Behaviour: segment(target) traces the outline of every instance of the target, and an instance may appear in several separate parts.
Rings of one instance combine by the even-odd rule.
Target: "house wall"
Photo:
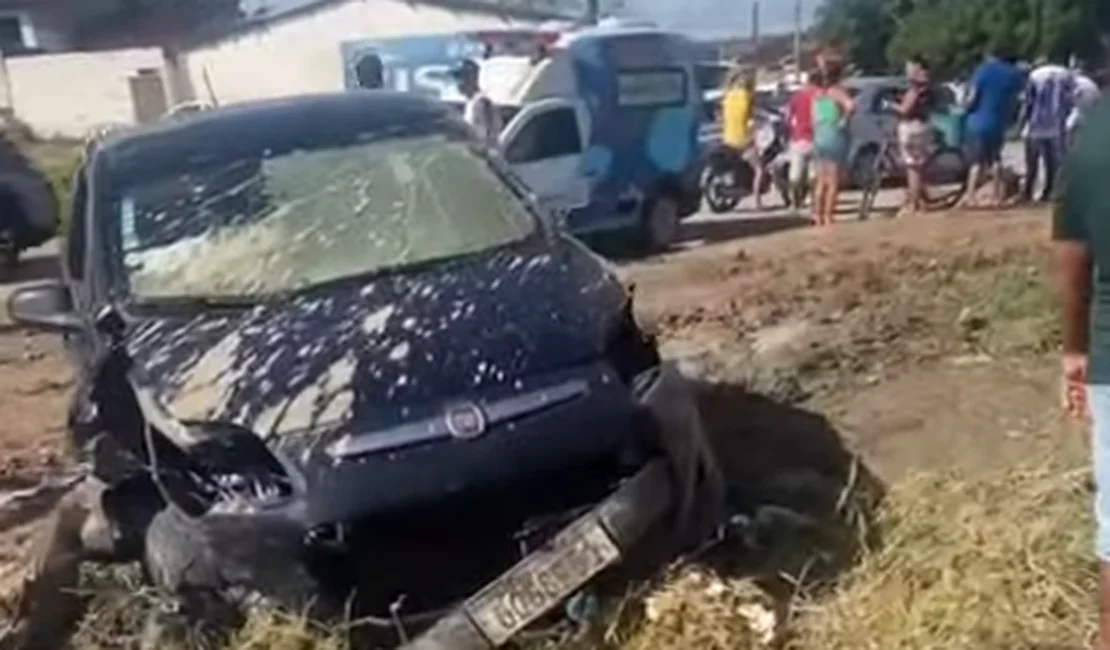
[[[31,126],[36,133],[42,136],[84,137],[95,127],[111,123],[133,124],[136,120],[135,103],[132,96],[131,80],[141,69],[155,70],[157,75],[164,77],[162,49],[156,48],[142,48],[89,53],[48,54],[10,57],[5,62],[11,108],[17,117]]]
[[[208,99],[209,84],[219,102],[224,103],[305,93],[341,90],[343,86],[343,65],[340,50],[341,42],[363,38],[411,36],[466,30],[528,25],[528,22],[512,21],[488,12],[456,10],[401,0],[348,0],[265,27],[237,38],[194,49],[186,55],[191,84],[200,99]]]

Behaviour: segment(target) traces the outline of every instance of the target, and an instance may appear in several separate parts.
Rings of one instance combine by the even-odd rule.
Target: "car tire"
[[[677,239],[680,222],[678,202],[672,197],[667,195],[659,195],[645,204],[642,219],[641,228],[644,247],[647,252],[662,252],[671,247]]]
[[[713,213],[720,214],[732,211],[740,202],[740,193],[731,189],[730,184],[724,183],[721,179],[721,173],[713,167],[706,167],[702,175],[701,184],[703,195],[707,206]]]
[[[18,147],[5,137],[0,136],[0,194],[5,202],[12,202],[19,207],[19,219],[17,223],[8,222],[3,225],[10,232],[18,251],[42,244],[55,235],[59,224],[59,207],[56,195],[47,177],[34,166]],[[12,219],[12,214],[5,214],[4,219]]]
[[[922,190],[925,196],[926,207],[930,210],[944,211],[955,207],[967,192],[969,165],[963,151],[957,148],[945,147],[936,151],[930,156],[923,169],[924,182]]]

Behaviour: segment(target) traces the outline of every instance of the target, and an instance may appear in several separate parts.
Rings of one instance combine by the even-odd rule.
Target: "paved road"
[[[760,211],[754,209],[753,202],[749,197],[732,213],[716,214],[704,209],[684,223],[683,240],[679,247],[688,249],[717,241],[765,234],[793,227],[800,227],[808,224],[807,215],[800,215],[782,208],[776,208]],[[1021,142],[1009,142],[1002,153],[1005,166],[1024,173],[1024,157]],[[875,208],[880,211],[896,209],[902,203],[903,191],[897,187],[880,191]],[[853,220],[857,218],[860,196],[860,192],[848,191],[842,196],[839,220]],[[763,198],[770,205],[777,205],[779,200],[777,193],[771,192]]]

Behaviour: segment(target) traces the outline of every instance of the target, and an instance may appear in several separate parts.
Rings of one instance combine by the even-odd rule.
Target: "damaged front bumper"
[[[672,513],[678,526],[686,525],[694,494],[705,481],[707,456],[695,400],[686,380],[671,365],[662,365],[638,377],[632,391],[636,403],[653,416],[657,450],[662,450],[583,516],[579,517],[499,577],[469,597],[406,647],[418,650],[463,650],[496,648],[570,596],[606,568],[620,563],[645,534]],[[312,597],[313,582],[307,579],[300,560],[305,550],[305,515],[293,516],[287,511],[229,512],[220,508],[194,520],[197,528],[202,529],[210,571],[205,583],[252,588],[280,603],[296,603]],[[172,570],[158,581],[170,586],[196,575],[196,568],[172,566],[173,562],[159,562]],[[286,581],[298,584],[291,593]],[[166,540],[165,548],[172,548],[172,540]]]
[[[703,493],[714,499],[719,475],[705,440],[693,395],[684,379],[672,366],[664,365],[641,379],[637,392],[642,404],[652,412],[659,426],[666,457],[652,461],[594,509],[565,527],[547,546],[529,555],[429,628],[423,635],[402,647],[406,650],[487,650],[498,647],[582,588],[604,569],[619,564],[650,530],[670,515],[676,517],[675,525],[683,525],[684,509],[704,486],[711,489]]]
[[[514,635],[571,595],[604,569],[617,564],[645,533],[672,508],[672,494],[669,468],[664,460],[652,462],[592,511],[572,523],[555,536],[547,547],[534,552],[436,623],[419,638],[404,646],[405,650],[487,650],[504,644]]]

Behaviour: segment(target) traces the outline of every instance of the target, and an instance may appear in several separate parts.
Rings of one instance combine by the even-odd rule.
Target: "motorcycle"
[[[709,152],[701,179],[702,193],[710,210],[717,214],[731,211],[746,197],[752,194],[755,174],[749,162],[743,159],[737,150],[719,143]],[[771,111],[763,111],[757,118],[755,141],[763,167],[767,171],[758,190],[762,196],[773,184],[787,205],[791,204],[785,153],[787,149],[787,138],[785,122],[781,114]]]
[[[48,178],[27,159],[16,146],[5,138],[0,137],[0,276],[7,278],[13,275],[17,269],[21,255],[26,250],[45,243],[58,232],[58,201]]]

